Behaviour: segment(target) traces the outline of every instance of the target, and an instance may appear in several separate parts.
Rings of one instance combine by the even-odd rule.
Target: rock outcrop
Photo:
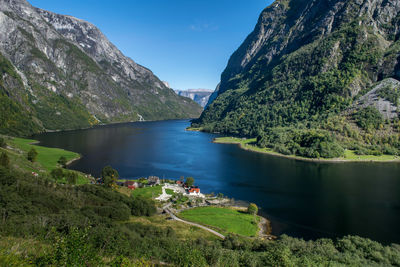
[[[208,102],[210,97],[213,93],[214,92],[213,90],[205,89],[189,89],[187,90],[175,90],[176,93],[181,96],[189,98],[193,100],[201,106],[204,107],[206,106]]]

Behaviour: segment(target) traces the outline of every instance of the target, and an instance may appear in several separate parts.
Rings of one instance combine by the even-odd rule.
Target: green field
[[[371,155],[356,155],[354,151],[350,150],[345,150],[345,155],[344,157],[332,159],[320,158],[312,159],[314,158],[308,158],[292,155],[284,155],[274,151],[269,148],[261,148],[255,145],[256,138],[249,139],[245,139],[232,137],[221,137],[213,139],[215,143],[228,144],[239,144],[241,148],[252,151],[257,152],[280,156],[288,158],[311,161],[341,162],[346,161],[352,162],[357,161],[376,161],[380,162],[391,161],[400,161],[400,159],[398,156],[388,155],[375,156]]]
[[[373,155],[356,155],[354,151],[350,150],[345,150],[345,159],[349,160],[362,161],[393,161],[398,160],[400,159],[398,156],[388,155],[375,156]]]
[[[147,187],[134,189],[132,193],[133,196],[142,196],[148,198],[153,198],[157,197],[162,194],[162,187],[160,184],[159,186]]]
[[[197,208],[189,209],[184,211],[179,214],[180,217],[189,221],[196,222],[223,230],[225,232],[234,233],[239,234],[245,236],[256,236],[258,229],[257,220],[258,222],[258,217],[233,209],[229,208],[209,207],[201,207]]]
[[[165,192],[170,195],[174,195],[175,194],[173,190],[171,189],[165,189]]]
[[[66,157],[68,161],[80,158],[79,154],[74,152],[68,151],[62,149],[45,147],[32,144],[38,141],[35,140],[19,138],[7,138],[6,141],[8,145],[12,147],[12,149],[7,149],[1,148],[0,150],[7,153],[13,165],[18,168],[22,170],[36,172],[48,172],[55,168],[59,167],[57,162],[61,156]],[[27,160],[26,156],[28,151],[33,147],[38,153],[37,160],[33,163]],[[72,171],[78,174],[77,184],[87,184],[89,181],[83,173],[76,171]],[[59,182],[66,183],[65,177],[63,180],[59,180]]]
[[[7,142],[12,146],[17,148],[27,153],[32,147],[38,152],[37,161],[39,163],[46,169],[50,171],[58,166],[57,162],[61,156],[66,157],[68,161],[79,158],[80,156],[79,154],[74,152],[68,151],[62,149],[45,147],[37,145],[31,144],[37,142],[36,140],[27,139],[19,138],[13,138],[12,140]]]

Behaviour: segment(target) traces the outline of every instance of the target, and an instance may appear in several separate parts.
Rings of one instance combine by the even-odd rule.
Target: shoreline
[[[369,159],[357,159],[335,158],[330,159],[318,158],[306,158],[298,156],[292,155],[286,155],[273,151],[267,151],[249,144],[244,143],[239,140],[224,141],[220,139],[225,137],[218,137],[214,138],[212,142],[218,144],[229,144],[238,145],[242,149],[247,151],[259,153],[289,159],[307,162],[322,163],[400,163],[400,159],[389,159],[387,160],[383,159],[379,160]],[[248,140],[250,139],[245,139]]]
[[[75,158],[70,160],[66,163],[66,167],[73,163],[74,162],[82,158],[82,155],[79,153],[73,151],[68,151],[70,152],[76,153],[78,156]],[[35,141],[28,144],[33,145],[49,148],[54,148],[52,147],[51,147],[40,145],[41,142],[37,140],[33,140]],[[67,151],[69,150],[67,150],[60,148],[55,148],[57,149],[61,149],[65,151]]]
[[[43,131],[35,133],[29,136],[21,137],[24,138],[31,138],[37,135],[48,133],[58,133],[83,130],[93,129],[97,127],[113,126],[115,125],[124,124],[150,122],[172,121],[177,120],[191,120],[196,118],[175,118],[173,119],[166,119],[152,120],[138,121],[140,120],[133,121],[113,122],[96,124],[86,127],[67,129],[58,129],[54,130],[44,129]]]

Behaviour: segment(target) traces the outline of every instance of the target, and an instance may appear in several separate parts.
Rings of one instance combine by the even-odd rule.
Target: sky
[[[113,0],[28,0],[33,6],[61,14],[70,15],[90,22],[97,26],[125,55],[131,58],[136,62],[152,70],[160,79],[169,83],[172,88],[181,90],[202,88],[207,89],[214,89],[219,82],[221,73],[226,66],[230,56],[253,30],[262,10],[272,3],[272,0]]]

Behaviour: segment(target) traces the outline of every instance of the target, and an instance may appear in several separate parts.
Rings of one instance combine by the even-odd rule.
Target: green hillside
[[[264,10],[254,31],[232,56],[222,76],[218,97],[211,103],[198,120],[194,120],[192,127],[202,127],[204,131],[218,132],[233,136],[257,138],[259,147],[269,147],[280,153],[314,158],[319,157],[331,158],[344,155],[344,149],[354,149],[360,154],[398,154],[400,149],[398,116],[388,118],[376,111],[374,103],[356,104],[358,100],[376,85],[388,78],[397,78],[397,58],[400,52],[400,42],[398,38],[398,29],[399,17],[394,10],[385,18],[388,22],[382,26],[383,10],[373,18],[367,15],[367,10],[376,8],[373,4],[367,5],[365,10],[360,8],[361,4],[356,1],[337,1],[328,4],[326,0],[313,3],[309,1],[278,1]],[[396,83],[385,92],[379,93],[378,99],[392,99],[394,108],[398,103],[393,99],[398,99],[397,91],[400,86]],[[333,15],[336,19],[334,25],[327,25],[327,20]],[[362,111],[367,104],[371,112]],[[261,38],[269,30],[267,40]],[[342,8],[332,15],[336,6]],[[250,55],[254,49],[259,52]],[[331,27],[329,32],[323,27]],[[264,40],[260,45],[256,40]],[[390,5],[384,2],[382,6]]]

